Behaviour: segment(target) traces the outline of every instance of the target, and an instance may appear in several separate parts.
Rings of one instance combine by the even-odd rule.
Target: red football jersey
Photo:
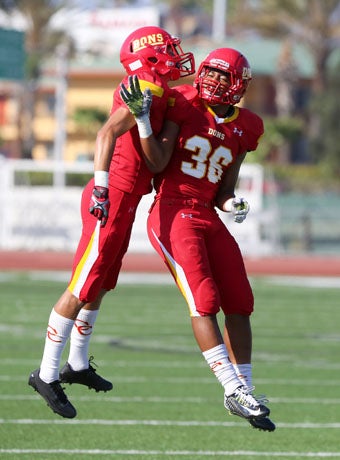
[[[125,192],[137,194],[148,194],[151,190],[151,180],[153,175],[148,169],[140,153],[142,150],[140,143],[137,125],[135,127],[118,138],[115,147],[110,167],[110,176],[109,181],[111,185]],[[171,91],[166,82],[156,75],[152,75],[146,72],[138,73],[140,85],[142,92],[147,86],[152,90],[153,98],[150,113],[151,126],[155,135],[158,134],[162,126]],[[120,97],[119,86],[114,94],[112,109],[111,114],[121,106],[127,107]],[[122,82],[128,88],[128,77],[125,77]]]
[[[219,118],[204,102],[199,99],[196,89],[188,85],[175,87],[173,92],[174,100],[165,117],[180,126],[179,136],[171,159],[166,169],[155,177],[154,184],[157,194],[161,193],[163,197],[178,198],[195,198],[209,202],[214,200],[220,183],[226,170],[239,154],[256,149],[260,138],[263,133],[263,123],[261,118],[247,109],[236,107],[232,116],[225,118]]]

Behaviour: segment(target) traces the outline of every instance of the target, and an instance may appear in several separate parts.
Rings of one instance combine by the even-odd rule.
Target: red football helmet
[[[198,90],[200,98],[206,101],[210,104],[220,104],[233,105],[238,103],[244,95],[251,79],[251,71],[250,66],[245,56],[236,50],[231,48],[220,48],[211,52],[201,63],[194,81],[194,85]],[[209,76],[209,69],[218,70],[224,72],[228,78],[228,83],[224,82],[220,82]]]
[[[168,80],[176,80],[181,77],[193,74],[195,71],[194,55],[190,52],[184,53],[180,45],[181,40],[171,35],[161,28],[154,26],[150,26],[137,29],[126,38],[121,48],[120,55],[120,60],[126,71],[129,75],[133,74],[142,69],[150,71],[151,70],[159,74],[168,78]]]

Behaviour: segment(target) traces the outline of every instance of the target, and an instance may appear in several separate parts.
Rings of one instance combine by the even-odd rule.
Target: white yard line
[[[133,402],[134,403],[153,403],[158,404],[181,403],[194,404],[209,403],[213,401],[219,401],[219,398],[189,397],[172,397],[154,396],[150,397],[144,396],[122,397],[116,396],[110,396],[102,395],[100,399],[101,402],[108,402],[122,404]],[[269,402],[272,404],[306,404],[310,405],[314,404],[319,405],[340,405],[340,398],[317,398],[271,397]],[[41,397],[35,394],[30,395],[24,394],[7,394],[3,395],[0,395],[0,401],[30,401],[37,400],[41,401]],[[98,403],[98,395],[92,396],[72,396],[72,401],[91,402]]]
[[[167,450],[163,451],[159,450],[125,450],[77,449],[0,449],[0,454],[47,454],[82,455],[123,456],[127,455],[132,456],[148,455],[167,456],[173,456],[177,458],[188,456],[194,457],[197,456],[201,456],[212,457],[217,456],[240,457],[244,456],[261,457],[267,457],[271,458],[276,457],[315,458],[340,458],[340,452],[299,452],[289,451],[285,452],[263,451],[248,451],[244,450],[230,451],[209,451]]]
[[[260,378],[255,380],[257,385],[285,385],[294,386],[292,385],[301,386],[315,386],[320,387],[320,380],[286,379],[260,379]],[[123,377],[106,375],[106,379],[113,380],[114,384],[132,384],[150,382],[150,377],[140,377],[142,376]],[[181,384],[192,383],[192,377],[185,378],[179,377],[152,377],[152,382],[162,383]],[[0,375],[0,382],[27,382],[27,376]],[[195,377],[195,384],[211,384],[216,385],[216,381],[213,376],[203,378]],[[340,379],[335,380],[322,381],[322,386],[327,387],[340,386]]]
[[[70,420],[58,419],[5,419],[0,418],[0,425],[63,425],[67,424],[72,425],[91,425],[114,426],[191,426],[195,427],[199,426],[208,427],[242,427],[249,428],[249,425],[241,422],[204,421],[190,420],[185,421],[171,420],[119,420],[97,419],[74,419]],[[340,427],[340,422],[330,423],[295,422],[297,423],[276,423],[277,428],[296,429],[328,429],[334,429],[338,430]]]

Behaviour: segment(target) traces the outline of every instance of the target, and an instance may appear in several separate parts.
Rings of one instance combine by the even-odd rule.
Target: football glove
[[[249,203],[243,198],[239,198],[235,197],[236,198],[230,198],[225,204],[224,209],[227,211],[232,213],[234,217],[234,221],[238,223],[242,223],[245,220],[250,209]]]
[[[110,203],[108,196],[108,188],[99,186],[95,186],[93,189],[92,195],[90,200],[89,211],[92,214],[101,222],[101,227],[105,226],[108,218]]]
[[[135,117],[139,132],[140,138],[147,138],[152,134],[152,130],[149,117],[152,100],[152,91],[147,87],[142,93],[137,75],[128,76],[129,89],[128,90],[122,82],[121,84],[120,95],[134,117]]]
[[[149,116],[150,109],[152,101],[152,95],[151,91],[148,87],[142,92],[140,88],[139,80],[137,75],[128,76],[129,91],[123,83],[121,83],[120,95],[123,101],[124,101],[135,118],[140,118],[146,115]]]

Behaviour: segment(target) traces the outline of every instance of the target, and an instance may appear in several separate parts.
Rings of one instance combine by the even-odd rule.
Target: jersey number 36
[[[216,183],[220,181],[223,171],[223,166],[226,166],[233,160],[230,149],[220,146],[213,151],[210,141],[208,139],[195,135],[186,141],[185,148],[190,151],[195,152],[191,157],[193,161],[189,162],[183,161],[181,165],[181,170],[185,173],[201,180],[205,175],[211,183]]]

